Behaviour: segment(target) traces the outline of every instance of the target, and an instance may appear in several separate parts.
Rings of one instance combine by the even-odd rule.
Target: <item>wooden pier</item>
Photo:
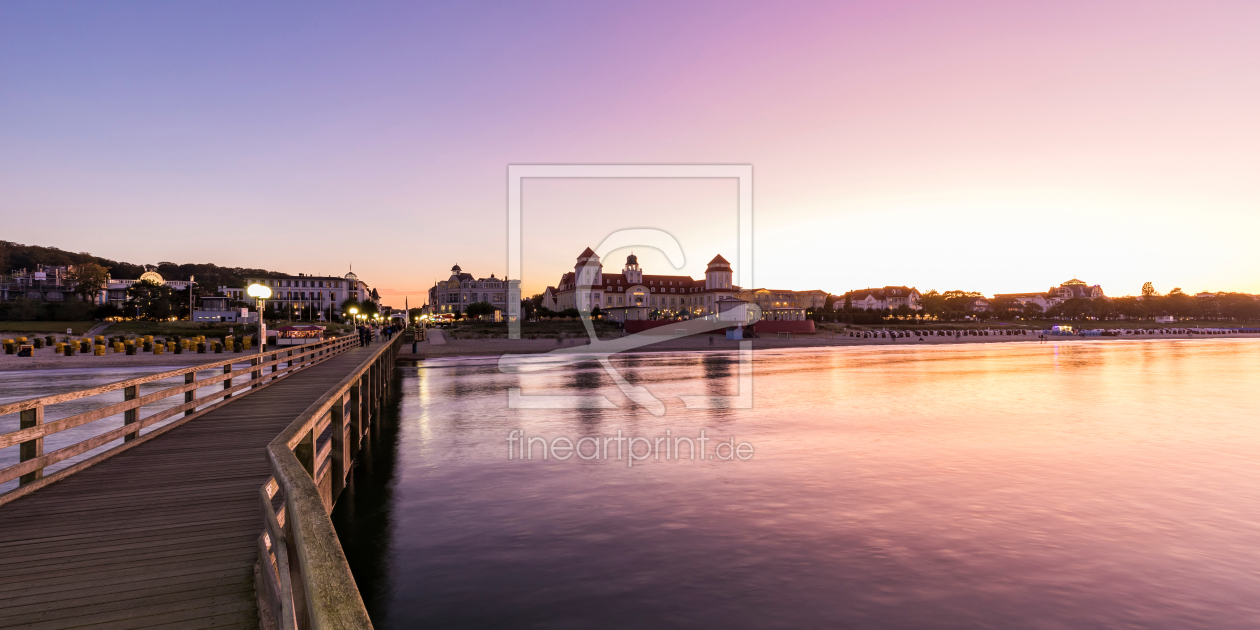
[[[153,435],[128,434],[135,443],[120,442],[116,452],[53,480],[15,466],[8,468],[38,490],[16,489],[0,507],[0,628],[282,628],[371,627],[358,595],[327,516],[389,381],[388,377],[401,338],[363,348],[348,342],[322,344],[323,350],[282,349],[240,370],[226,363],[223,391],[215,405],[178,387],[187,403],[168,415],[191,414]],[[27,417],[42,419],[43,407],[26,406],[21,431],[0,436],[14,446],[20,438],[24,462],[49,460],[30,432],[32,426],[54,426],[26,422]],[[252,376],[247,384],[233,386],[232,373]],[[127,413],[127,423],[143,422],[138,407]],[[286,469],[304,472],[304,480],[284,473]],[[205,371],[201,365],[180,372]]]

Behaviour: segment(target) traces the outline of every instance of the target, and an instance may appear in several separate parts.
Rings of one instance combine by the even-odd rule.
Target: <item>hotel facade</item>
[[[628,255],[622,271],[615,273],[605,272],[599,257],[588,247],[577,257],[574,271],[563,274],[556,286],[549,286],[543,295],[543,307],[556,312],[571,308],[583,311],[598,307],[608,320],[620,322],[675,317],[695,317],[719,314],[721,302],[736,300],[741,288],[733,284],[733,271],[729,262],[718,254],[708,263],[703,280],[683,275],[662,275],[644,274],[635,254]]]
[[[270,288],[273,294],[266,302],[269,314],[280,316],[312,307],[330,319],[339,313],[340,305],[346,300],[352,298],[356,301],[363,302],[374,297],[372,290],[351,271],[342,277],[332,276],[315,276],[306,274],[253,276],[245,278],[244,285],[259,284]],[[218,287],[220,292],[236,301],[252,303],[253,299],[246,294],[246,289],[233,287]]]
[[[501,313],[507,312],[507,300],[509,293],[509,284],[507,280],[498,278],[493,274],[488,278],[476,278],[471,274],[464,272],[457,263],[451,269],[451,274],[447,280],[437,282],[429,291],[427,313],[432,314],[464,312],[469,305],[480,302],[489,303]]]

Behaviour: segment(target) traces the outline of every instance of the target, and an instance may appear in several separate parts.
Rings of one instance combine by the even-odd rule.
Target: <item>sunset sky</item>
[[[508,164],[751,164],[755,191],[755,285],[775,288],[843,290],[890,284],[997,292],[1039,291],[1076,276],[1114,295],[1136,294],[1145,280],[1158,289],[1260,291],[1260,2],[1134,2],[704,2],[372,3],[3,3],[0,12],[0,239],[81,251],[136,263],[203,262],[317,274],[343,274],[350,264],[394,306],[422,304],[429,285],[456,264],[480,277],[505,271]],[[580,251],[618,228],[655,227],[676,234],[688,258],[682,272],[698,276],[715,253],[734,260],[736,188],[732,180],[542,181],[527,182],[523,199],[526,293],[551,285]],[[663,258],[639,251],[649,273],[670,273]],[[624,250],[606,265],[619,270]]]

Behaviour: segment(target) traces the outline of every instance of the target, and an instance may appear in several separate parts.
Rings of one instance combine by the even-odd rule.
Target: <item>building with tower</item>
[[[349,298],[361,303],[372,297],[372,291],[366,283],[360,280],[352,270],[344,276],[317,276],[300,273],[296,275],[278,274],[245,277],[244,283],[246,287],[252,284],[259,284],[271,288],[273,296],[266,301],[268,317],[321,319],[328,321],[340,318],[340,306]],[[219,287],[220,292],[235,300],[252,303],[254,299],[247,296],[243,287]]]
[[[596,306],[610,320],[619,322],[681,316],[700,316],[719,313],[718,301],[733,299],[740,289],[733,284],[733,271],[728,261],[718,254],[707,264],[704,280],[680,275],[644,275],[635,254],[628,255],[625,265],[619,273],[606,273],[597,254],[588,247],[577,257],[573,271],[563,274],[556,286],[548,288],[544,294],[543,306],[553,311],[562,311],[569,308],[593,311]]]
[[[451,274],[447,280],[439,280],[429,291],[427,313],[434,314],[464,312],[470,304],[481,302],[489,303],[500,312],[506,312],[509,292],[508,280],[498,278],[492,273],[489,278],[476,278],[471,274],[464,272],[457,263],[451,269]]]

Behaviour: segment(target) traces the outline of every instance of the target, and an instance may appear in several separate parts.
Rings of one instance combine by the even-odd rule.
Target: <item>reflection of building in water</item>
[[[653,317],[696,316],[718,313],[718,301],[734,298],[740,287],[733,285],[733,271],[729,262],[719,255],[709,262],[703,280],[681,275],[648,275],[643,273],[634,254],[629,254],[622,272],[614,274],[604,272],[599,257],[588,247],[578,256],[573,272],[564,273],[556,286],[546,288],[542,306],[553,311],[561,311],[566,309],[591,310],[597,307],[612,321],[646,320]]]

